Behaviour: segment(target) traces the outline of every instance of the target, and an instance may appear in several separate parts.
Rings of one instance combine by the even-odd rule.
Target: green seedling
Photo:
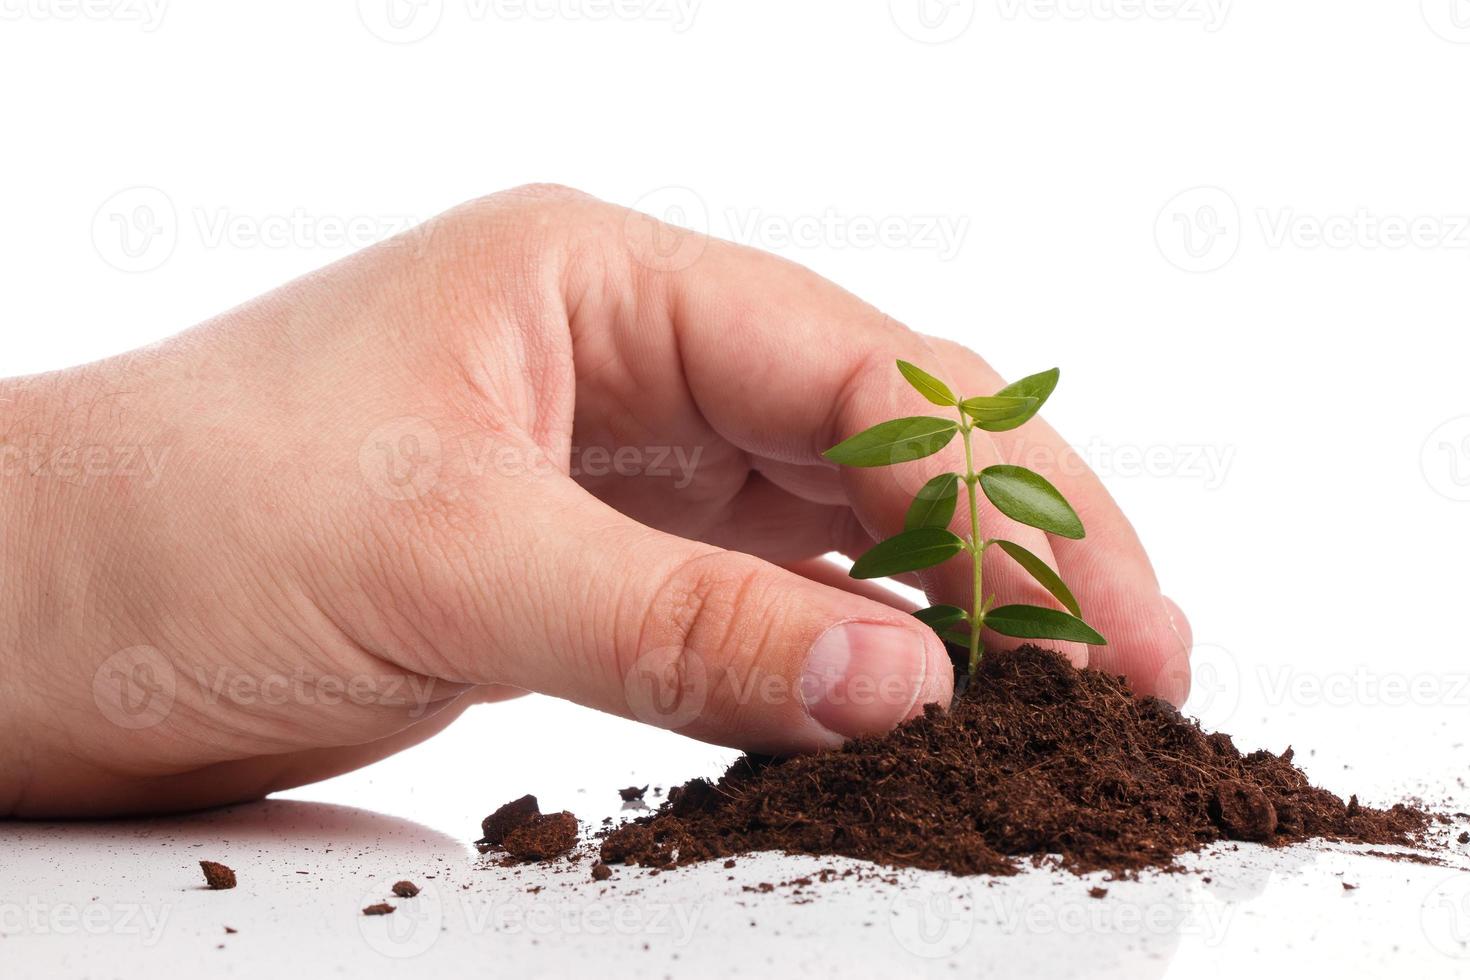
[[[1107,640],[1083,620],[1078,602],[1058,574],[1037,556],[1015,542],[981,536],[978,495],[980,491],[1000,513],[1018,522],[1064,538],[1081,540],[1085,533],[1079,517],[1060,492],[1041,475],[1018,465],[994,465],[975,472],[971,434],[977,429],[994,432],[1016,429],[1035,415],[1057,386],[1058,368],[1018,380],[990,396],[960,398],[944,382],[902,359],[896,363],[903,377],[932,404],[956,409],[957,420],[921,415],[881,423],[828,449],[823,456],[839,464],[856,467],[877,467],[912,461],[938,453],[959,434],[964,446],[965,472],[946,472],[932,478],[919,489],[906,514],[903,531],[873,547],[854,562],[850,575],[858,580],[894,575],[935,566],[966,551],[972,560],[972,588],[969,611],[954,605],[934,605],[913,614],[947,641],[969,648],[967,679],[975,674],[984,652],[981,636],[983,628],[1015,638],[1066,640],[1103,646]],[[1063,606],[1064,610],[1019,604],[994,606],[995,597],[983,595],[982,558],[990,547],[998,547],[1025,570]],[[967,539],[950,530],[961,484],[966,490],[970,531]]]

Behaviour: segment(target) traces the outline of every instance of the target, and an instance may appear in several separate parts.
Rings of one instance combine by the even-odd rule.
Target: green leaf
[[[964,610],[956,606],[940,604],[916,611],[912,614],[919,620],[942,634],[947,628],[961,622],[968,622],[968,617]]]
[[[842,442],[823,453],[825,457],[839,464],[856,467],[875,467],[911,461],[931,455],[946,446],[958,430],[958,421],[919,415],[881,423]]]
[[[931,403],[942,406],[956,406],[958,399],[945,383],[907,361],[897,360],[897,367],[906,380]]]
[[[968,648],[970,641],[970,627],[967,625],[962,628],[956,627],[949,628],[940,634],[943,640],[961,647]]]
[[[959,476],[955,473],[943,473],[927,481],[917,493],[907,512],[904,526],[906,531],[921,527],[947,527],[956,509]]]
[[[1023,424],[1036,414],[1054,391],[1058,382],[1060,373],[1058,367],[1047,371],[1025,377],[1008,385],[997,392],[997,396],[1031,397],[1037,400],[1036,406],[1029,414],[987,425],[987,431],[1007,431]]]
[[[1027,468],[1011,465],[994,465],[980,471],[979,482],[986,496],[1003,514],[1019,522],[1071,539],[1082,539],[1086,534],[1079,517],[1061,494],[1045,478]]]
[[[1104,637],[1080,619],[1062,611],[1027,605],[1008,605],[993,609],[985,616],[984,625],[998,633],[1012,637],[1030,639],[1049,639],[1080,642],[1095,645],[1107,645]]]
[[[960,402],[960,407],[979,427],[988,431],[995,431],[995,427],[1013,419],[1024,419],[1034,415],[1040,403],[1036,399],[1028,397],[998,396],[991,396],[967,398]]]
[[[880,543],[860,557],[853,565],[849,575],[856,579],[867,579],[903,573],[936,565],[964,550],[964,542],[951,531],[941,528],[924,527],[905,531]]]
[[[1080,608],[1075,598],[1058,574],[1038,557],[1018,544],[1004,540],[994,540],[994,544],[1000,547],[1027,571],[1075,616],[1081,616]]]

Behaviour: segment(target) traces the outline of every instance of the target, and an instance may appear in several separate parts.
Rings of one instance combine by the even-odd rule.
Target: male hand
[[[813,751],[891,726],[951,696],[951,667],[940,641],[901,607],[816,560],[833,550],[855,556],[899,529],[913,493],[929,475],[957,467],[958,443],[919,463],[877,470],[838,470],[820,451],[877,422],[928,410],[893,368],[896,357],[924,366],[967,395],[992,393],[1006,382],[967,348],[917,334],[805,269],[756,251],[703,238],[568,190],[533,186],[478,200],[154,347],[60,374],[0,382],[0,814],[36,816],[160,811],[243,800],[361,766],[430,736],[470,704],[532,690],[671,728],[700,739],[763,752]],[[1181,702],[1188,689],[1189,625],[1159,588],[1141,544],[1100,483],[1043,421],[1009,433],[978,433],[976,467],[1013,460],[1044,473],[1074,505],[1089,532],[1081,542],[1052,538],[986,510],[984,534],[1016,540],[1061,572],[1108,646],[1057,645],[1076,663],[1127,674],[1136,690]],[[985,584],[1003,602],[1054,602],[995,549],[986,557]],[[967,603],[970,574],[963,556],[919,579],[934,600]]]

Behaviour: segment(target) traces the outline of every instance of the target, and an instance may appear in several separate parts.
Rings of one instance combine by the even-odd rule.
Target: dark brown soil
[[[539,805],[535,796],[527,795],[501,806],[482,821],[482,838],[478,843],[493,846],[501,846],[510,832],[540,815]]]
[[[716,783],[697,779],[672,792],[658,812],[615,830],[601,844],[602,861],[662,868],[760,850],[853,857],[888,864],[966,873],[1014,874],[1023,858],[1041,863],[1049,856],[1078,873],[1104,869],[1124,876],[1146,868],[1176,868],[1175,858],[1219,840],[1243,840],[1279,845],[1316,837],[1374,844],[1414,844],[1429,822],[1425,812],[1402,805],[1374,810],[1312,786],[1292,762],[1292,751],[1239,753],[1226,734],[1211,734],[1161,700],[1134,698],[1123,679],[1099,671],[1078,671],[1057,654],[1031,647],[987,655],[976,678],[948,712],[934,706],[888,735],[854,740],[838,751],[778,760],[743,757]]]
[[[235,872],[230,868],[222,864],[211,861],[199,861],[208,887],[215,890],[236,888],[237,883]]]
[[[418,886],[412,882],[404,880],[396,882],[392,887],[391,890],[396,897],[403,898],[411,898],[415,897],[419,894],[420,890]]]
[[[395,907],[385,902],[367,906],[362,911],[363,915],[368,916],[374,916],[390,914],[395,911]]]
[[[591,876],[594,881],[605,881],[611,878],[613,873],[611,868],[606,864],[599,862],[592,867]]]
[[[643,799],[650,786],[646,785],[642,787],[631,786],[620,789],[619,792],[621,799],[625,802],[633,802]]]
[[[511,857],[521,861],[545,861],[570,851],[578,842],[578,825],[576,817],[571,812],[563,811],[559,813],[535,816],[506,834],[502,844]]]

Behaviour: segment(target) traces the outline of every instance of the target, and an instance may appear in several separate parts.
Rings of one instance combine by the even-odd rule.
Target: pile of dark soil
[[[601,844],[602,861],[664,868],[758,850],[853,857],[890,865],[975,873],[1011,874],[1025,857],[1039,863],[1052,854],[1068,870],[1130,874],[1145,868],[1173,868],[1177,857],[1222,839],[1282,844],[1317,838],[1376,844],[1415,844],[1430,821],[1425,813],[1405,805],[1376,810],[1312,786],[1292,762],[1292,751],[1239,753],[1226,734],[1209,734],[1162,700],[1135,697],[1121,678],[1098,671],[1079,671],[1054,652],[1029,647],[987,655],[976,678],[947,713],[936,706],[887,735],[854,740],[838,751],[778,760],[744,757],[716,783],[697,779],[676,790],[656,813],[612,831]]]

